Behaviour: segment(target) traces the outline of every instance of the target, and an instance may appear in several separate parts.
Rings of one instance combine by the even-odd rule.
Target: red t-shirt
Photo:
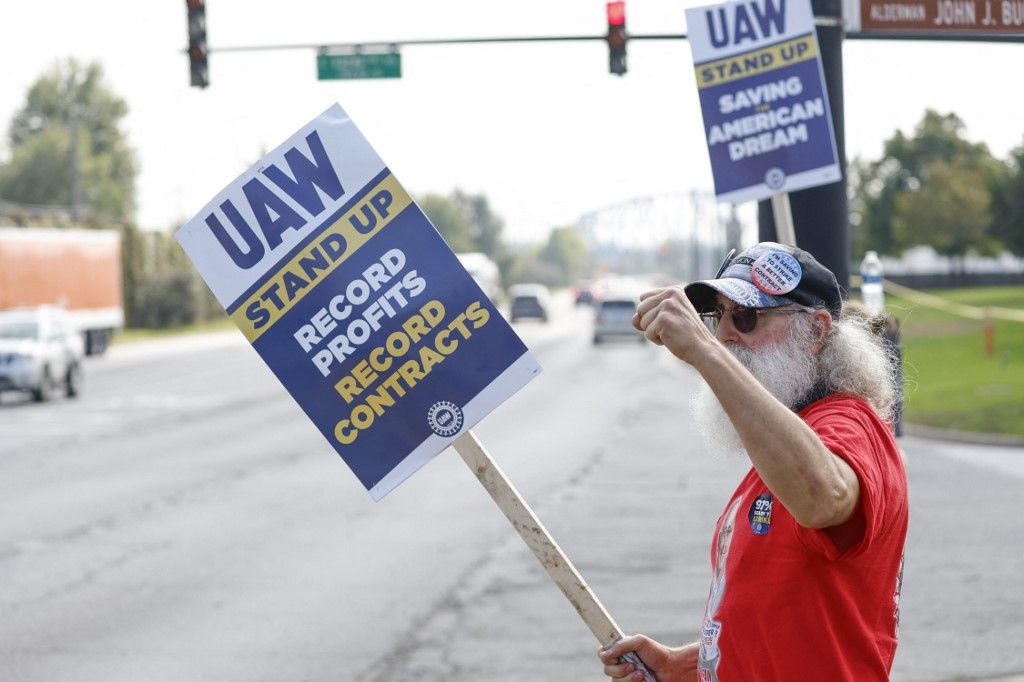
[[[859,508],[841,530],[855,539],[843,552],[826,532],[799,526],[752,468],[739,485],[717,525],[711,551],[713,579],[701,630],[699,671],[701,680],[822,682],[887,680],[896,648],[902,560],[908,520],[907,483],[902,457],[890,430],[864,401],[845,395],[832,395],[816,402],[799,413],[830,451],[843,458],[856,473],[860,483]]]

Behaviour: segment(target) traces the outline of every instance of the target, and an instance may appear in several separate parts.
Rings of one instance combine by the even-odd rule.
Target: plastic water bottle
[[[884,312],[883,273],[883,267],[876,251],[867,251],[860,267],[860,271],[862,278],[861,291],[864,305],[871,314],[875,315]]]

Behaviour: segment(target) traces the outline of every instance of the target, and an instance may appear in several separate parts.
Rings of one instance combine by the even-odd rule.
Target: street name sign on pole
[[[341,107],[332,105],[224,189],[175,235],[234,323],[375,500],[379,500],[451,444],[457,450],[603,646],[618,640],[623,634],[560,549],[469,429],[541,372],[539,364]]]
[[[317,68],[318,80],[357,79],[388,79],[401,77],[401,54],[395,50],[387,52],[367,52],[335,53],[321,52],[317,54]]]
[[[1014,0],[844,0],[845,27],[848,32],[862,35],[881,36],[897,34],[909,37],[924,36],[951,38],[974,35],[984,38],[995,38],[1001,36],[1024,36],[1024,1]]]
[[[788,198],[789,192],[839,181],[842,177],[809,0],[741,0],[685,10],[717,200],[735,203],[771,197],[781,242],[796,244]]]

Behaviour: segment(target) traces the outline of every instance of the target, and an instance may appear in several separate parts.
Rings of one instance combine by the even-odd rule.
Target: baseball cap
[[[839,317],[842,306],[842,297],[835,275],[820,263],[809,253],[796,247],[770,242],[761,242],[730,259],[716,278],[694,282],[685,286],[684,291],[698,312],[708,312],[716,306],[716,292],[739,305],[754,308],[769,308],[795,303],[811,307],[827,309],[834,319]]]

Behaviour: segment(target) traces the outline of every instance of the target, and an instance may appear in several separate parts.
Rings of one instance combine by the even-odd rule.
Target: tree
[[[546,260],[542,260],[539,256],[542,246],[534,244],[519,249],[512,255],[506,281],[507,285],[530,282],[543,284],[549,286],[556,286],[560,284],[562,273],[559,267]]]
[[[970,248],[989,255],[997,251],[995,242],[988,236],[990,195],[984,174],[980,169],[968,167],[962,159],[954,162],[933,161],[922,176],[921,185],[916,191],[899,195],[895,198],[894,235],[898,243],[915,244],[928,243],[940,254],[962,258]]]
[[[557,273],[552,284],[561,285],[568,285],[582,277],[590,271],[591,263],[590,253],[581,235],[572,227],[559,227],[552,230],[546,243],[538,253],[538,259],[551,266],[553,272]]]
[[[145,276],[144,240],[146,235],[135,225],[131,223],[125,223],[120,227],[121,243],[121,259],[125,323],[126,328],[139,326],[141,316],[140,312],[141,306],[138,300],[137,292]]]
[[[452,201],[459,206],[469,220],[470,239],[475,251],[481,252],[496,261],[500,260],[505,249],[502,239],[502,233],[504,226],[504,221],[491,210],[486,196],[481,194],[469,195],[457,189],[452,193]]]
[[[161,328],[191,324],[197,321],[206,321],[224,316],[221,307],[173,236],[176,228],[164,232],[139,230],[133,226],[125,226],[122,231],[123,271],[125,290],[125,304],[126,324],[130,327]]]
[[[172,271],[165,273],[151,274],[140,283],[136,292],[137,310],[135,316],[135,326],[146,328],[165,328],[189,325],[196,321],[198,314],[194,279],[188,272]]]
[[[941,161],[960,169],[979,171],[988,187],[998,175],[997,162],[983,143],[973,143],[963,138],[964,122],[954,114],[941,114],[928,109],[911,138],[898,131],[885,143],[882,157],[875,162],[853,161],[850,176],[854,196],[851,205],[856,214],[852,221],[856,227],[854,238],[854,257],[859,259],[865,250],[871,249],[884,253],[896,253],[914,244],[901,239],[917,233],[912,230],[894,234],[898,198],[919,190],[931,164]]]
[[[472,242],[470,221],[462,207],[451,198],[435,194],[428,194],[418,199],[417,203],[454,252],[470,252],[475,250]]]
[[[1024,254],[1024,144],[1011,151],[1006,170],[993,189],[991,212],[992,216],[991,235],[1000,241],[1005,248],[1020,256]]]
[[[92,224],[127,221],[132,218],[135,208],[135,182],[137,171],[135,155],[119,127],[128,110],[126,102],[113,93],[104,82],[102,67],[97,62],[84,67],[72,58],[54,66],[30,87],[24,105],[14,116],[9,127],[10,160],[0,167],[0,198],[23,204],[71,206],[78,199],[87,211]]]
[[[453,249],[458,252],[482,252],[500,265],[508,256],[506,248],[502,240],[503,220],[493,212],[486,197],[482,194],[470,195],[456,188],[449,196],[429,194],[417,200],[424,212]]]

